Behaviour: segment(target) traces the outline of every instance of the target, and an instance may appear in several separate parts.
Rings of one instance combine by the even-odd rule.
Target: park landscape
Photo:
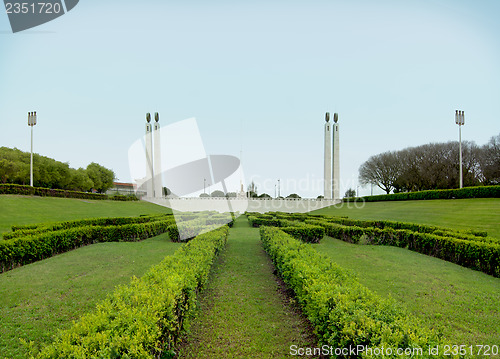
[[[499,198],[468,198],[464,199],[367,202],[362,209],[349,202],[307,214],[270,213],[266,214],[246,213],[234,218],[231,228],[222,227],[182,244],[175,240],[175,233],[161,228],[162,234],[150,233],[141,238],[102,240],[24,265],[16,265],[0,274],[1,322],[0,348],[2,358],[109,357],[192,358],[251,357],[274,358],[291,356],[291,348],[314,348],[325,343],[369,343],[370,334],[376,343],[378,329],[366,321],[380,305],[405,322],[390,327],[394,332],[418,333],[403,343],[394,336],[382,340],[396,346],[414,343],[464,345],[474,351],[474,357],[495,357],[496,352],[478,354],[476,346],[483,345],[491,351],[500,343],[499,310],[500,284],[498,270],[489,274],[407,249],[407,246],[358,244],[368,237],[337,230],[350,228],[347,221],[354,221],[358,226],[367,221],[389,222],[449,228],[457,235],[498,243],[500,236],[499,218],[500,202]],[[108,218],[109,226],[125,226],[142,218],[137,226],[164,222],[172,213],[166,208],[140,201],[89,200],[18,195],[0,195],[2,240],[8,242],[11,225],[19,232],[39,223],[70,223],[92,218]],[[358,327],[353,333],[347,333],[348,325],[338,339],[332,339],[331,332],[318,324],[318,315],[314,316],[309,292],[289,277],[294,269],[282,267],[288,261],[280,258],[278,249],[287,247],[282,243],[272,247],[272,235],[284,237],[290,247],[303,246],[312,252],[307,265],[313,268],[322,261],[331,261],[342,281],[325,284],[321,290],[334,292],[341,287],[358,294],[356,301],[367,318],[356,323],[356,316],[338,317],[338,326],[345,320]],[[176,299],[169,295],[180,289],[174,284],[171,269],[189,278]],[[187,246],[197,251],[196,245],[209,246],[200,252],[188,254]],[[164,307],[182,303],[172,315]],[[357,309],[348,305],[345,310],[352,315]],[[162,329],[152,336],[152,327]],[[294,263],[298,259],[291,255],[288,262]]]
[[[500,135],[498,131],[500,1],[433,1],[181,2],[163,1],[125,2],[54,1],[46,3],[5,2],[6,14],[0,17],[0,94],[0,359],[345,358],[500,358]]]

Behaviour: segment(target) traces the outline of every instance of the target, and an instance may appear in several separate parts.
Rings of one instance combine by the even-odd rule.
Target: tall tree
[[[113,182],[115,178],[115,175],[113,171],[93,162],[87,166],[87,173],[89,177],[94,183],[94,188],[97,192],[102,193],[107,192],[105,191],[113,186]]]
[[[248,188],[247,195],[248,197],[253,198],[258,197],[258,193],[256,184],[255,184],[253,180],[250,185],[249,184],[247,190]]]
[[[372,184],[376,185],[387,193],[394,189],[395,183],[400,173],[399,161],[395,152],[390,152],[390,151],[378,155],[372,156],[364,163],[361,166],[359,170],[359,180],[362,185]]]
[[[479,156],[480,170],[482,174],[485,184],[494,184],[492,185],[500,184],[500,134],[491,138],[488,143],[481,148],[481,152]]]

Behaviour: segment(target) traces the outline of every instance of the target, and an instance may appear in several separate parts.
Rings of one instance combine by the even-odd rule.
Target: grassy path
[[[307,327],[307,322],[298,314],[296,305],[282,293],[281,287],[273,273],[274,267],[262,247],[258,230],[249,227],[246,217],[241,216],[237,219],[230,233],[226,249],[220,256],[214,268],[210,282],[202,295],[198,316],[192,325],[191,332],[186,339],[186,343],[180,350],[179,358],[289,358],[290,346],[309,347],[316,345],[311,329]]]

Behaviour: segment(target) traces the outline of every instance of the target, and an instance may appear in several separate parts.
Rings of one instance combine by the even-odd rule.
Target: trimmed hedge
[[[298,226],[280,227],[281,230],[297,239],[298,239],[304,242],[311,243],[317,243],[323,238],[325,234],[325,230],[322,226],[306,224],[302,224]]]
[[[125,241],[138,241],[164,233],[172,222],[169,220],[144,223],[137,223],[114,226],[88,226],[65,229],[54,231],[46,232],[36,235],[32,235],[0,241],[0,266],[1,272],[11,269],[17,266],[23,265],[47,258],[85,245],[102,242]]]
[[[487,237],[487,231],[482,231],[469,229],[465,230],[459,230],[435,226],[414,223],[383,220],[358,220],[345,217],[328,217],[324,218],[330,222],[338,223],[342,225],[364,227],[374,227],[382,229],[389,227],[395,229],[406,229],[423,233],[439,233],[458,238],[467,239],[472,239],[472,237]]]
[[[40,234],[45,232],[79,227],[88,226],[111,226],[138,223],[144,223],[162,220],[168,220],[175,223],[174,217],[170,214],[166,214],[164,215],[158,215],[134,217],[121,217],[99,218],[93,218],[78,220],[49,223],[43,223],[27,225],[12,226],[13,232],[9,232],[3,233],[3,239],[6,240],[31,235]]]
[[[361,197],[365,202],[385,201],[417,200],[444,199],[453,199],[476,198],[500,198],[500,186],[480,186],[476,187],[467,187],[460,189],[426,190],[428,191],[408,192],[391,194],[370,196]]]
[[[405,356],[395,354],[398,348],[422,348],[422,358],[429,358],[428,348],[443,344],[437,333],[424,327],[421,322],[404,310],[394,300],[381,298],[360,284],[354,276],[334,263],[326,256],[319,253],[312,247],[293,238],[277,228],[261,227],[260,232],[263,243],[285,283],[293,290],[305,314],[311,322],[320,341],[320,344],[335,348],[355,348],[359,345],[371,348],[391,348],[393,353],[383,358],[400,358]],[[369,357],[377,357],[359,353],[348,357],[352,358]],[[431,356],[434,358],[443,356]]]
[[[174,255],[166,257],[160,264],[153,267],[140,279],[134,278],[130,285],[119,287],[92,312],[83,316],[70,329],[60,332],[56,340],[36,355],[36,359],[77,358],[139,358],[148,359],[174,357],[173,351],[181,335],[189,325],[190,319],[194,316],[197,294],[205,285],[213,262],[219,252],[226,244],[228,227],[224,226],[212,232],[203,234],[181,247]]]
[[[229,227],[233,227],[235,217],[233,213],[225,213],[221,214],[217,214],[210,217],[206,220],[206,224],[209,225],[223,225],[227,224]]]
[[[327,235],[351,243],[359,243],[364,238],[367,244],[388,245],[402,247],[427,255],[442,259],[465,267],[481,271],[500,278],[500,244],[496,242],[488,242],[479,240],[475,236],[473,240],[468,240],[447,236],[441,236],[431,233],[421,233],[405,229],[400,229],[386,228],[382,229],[371,227],[364,228],[355,226],[347,226],[339,224],[315,220],[317,221],[306,221],[309,223],[324,226]]]
[[[169,225],[167,228],[167,232],[170,238],[174,242],[186,242],[194,238],[200,234],[211,231],[219,227],[221,225],[207,225],[205,219],[195,219]]]
[[[135,195],[110,195],[109,198],[110,200],[121,201],[139,201],[139,198]]]
[[[0,184],[0,194],[28,195],[36,196],[51,197],[75,198],[80,199],[103,200],[108,199],[108,196],[104,194],[91,193],[72,191],[67,190],[53,189],[38,187],[33,187],[25,185],[9,184]]]

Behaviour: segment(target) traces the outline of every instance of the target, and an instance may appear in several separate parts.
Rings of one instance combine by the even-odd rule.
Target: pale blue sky
[[[257,181],[272,184],[265,191],[273,195],[275,179],[282,178],[282,194],[293,192],[312,197],[323,193],[320,186],[307,185],[302,189],[287,187],[286,182],[322,179],[323,173],[323,125],[325,111],[340,113],[342,191],[357,186],[358,167],[373,154],[431,142],[457,140],[458,129],[454,122],[454,109],[463,109],[467,117],[462,137],[481,145],[500,132],[500,1],[456,1],[226,1],[112,1],[82,0],[71,12],[51,22],[24,32],[12,34],[5,11],[0,12],[0,145],[29,150],[28,111],[38,111],[39,122],[35,129],[35,151],[79,168],[93,161],[113,169],[121,181],[130,181],[127,154],[129,146],[144,132],[144,113],[159,111],[163,125],[196,116],[207,153],[239,155],[242,148],[245,177],[258,176]]]

